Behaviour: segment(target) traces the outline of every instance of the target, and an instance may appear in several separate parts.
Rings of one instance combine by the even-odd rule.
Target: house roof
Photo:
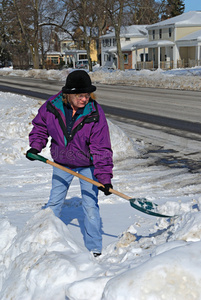
[[[45,54],[50,55],[61,55],[61,52],[57,51],[50,51],[52,50],[49,51]]]
[[[149,48],[162,47],[169,46],[173,46],[175,43],[168,40],[151,41],[150,43],[148,40],[148,38],[144,39],[135,43],[131,43],[123,45],[122,44],[121,50],[124,51],[132,51],[136,49]],[[113,53],[117,51],[117,47],[111,47],[105,52],[112,53]]]
[[[124,45],[121,47],[122,51],[132,51],[133,43],[129,43],[129,44]]]
[[[174,42],[168,40],[148,41],[148,39],[145,39],[143,40],[132,44],[132,50],[136,49],[149,48],[162,47],[169,46],[173,46],[174,44]]]
[[[147,34],[147,28],[146,30],[147,25],[133,25],[129,26],[122,26],[120,32],[120,37],[139,37],[146,36]],[[115,36],[115,32],[113,27],[112,31],[106,34],[101,36],[100,38],[116,37]]]
[[[113,53],[117,51],[117,47],[112,47],[110,48],[105,52],[109,53]]]
[[[67,50],[63,51],[62,55],[63,54],[65,54],[72,55],[78,53],[86,54],[88,52],[85,50],[71,49],[72,50]]]
[[[152,25],[148,25],[147,28],[147,29],[151,29],[157,27],[173,26],[177,27],[194,26],[201,26],[201,11],[190,11],[180,15],[163,21],[156,23]]]
[[[133,49],[133,45],[138,43],[142,43],[140,42],[144,41],[144,39],[135,43],[132,42],[132,43],[121,42],[121,50],[124,51],[132,51]],[[117,48],[115,45],[114,47],[110,47],[106,52],[111,53],[117,52]],[[146,39],[145,39],[146,41],[148,40]]]
[[[197,31],[192,33],[177,40],[177,42],[182,41],[201,41],[201,30],[199,30]]]

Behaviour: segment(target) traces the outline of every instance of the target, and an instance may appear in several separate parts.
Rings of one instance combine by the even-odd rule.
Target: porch
[[[188,59],[188,61],[187,61],[184,59],[180,60],[177,60],[177,63],[176,68],[190,68],[198,66],[201,66],[201,60],[192,59]],[[158,62],[151,60],[153,61],[137,61],[136,69],[139,70],[146,69],[150,70],[154,70],[158,69]],[[170,61],[160,61],[160,69],[167,70],[175,68],[174,61],[172,60]]]
[[[135,68],[139,70],[142,69],[147,69],[154,70],[158,68],[164,69],[166,70],[176,68],[189,68],[199,66],[201,65],[201,42],[197,42],[193,43],[181,41],[180,39],[178,43],[171,42],[166,40],[156,41],[150,41],[145,40],[140,43],[133,44],[133,50],[135,54],[134,58],[136,59],[139,50],[142,49],[148,48],[148,58],[146,62],[145,55],[143,61],[135,60]]]

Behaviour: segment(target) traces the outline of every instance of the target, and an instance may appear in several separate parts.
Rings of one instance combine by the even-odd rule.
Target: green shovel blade
[[[149,201],[148,201],[144,198],[132,198],[134,199],[129,199],[130,203],[131,206],[136,209],[144,213],[158,217],[168,218],[177,217],[175,216],[164,215],[157,212],[156,211],[158,205]]]

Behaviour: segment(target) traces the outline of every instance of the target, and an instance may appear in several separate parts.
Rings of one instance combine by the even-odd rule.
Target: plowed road
[[[134,87],[130,86],[106,85],[96,84],[97,88],[97,92],[96,93],[98,102],[101,104],[106,114],[117,118],[120,120],[132,120],[132,122],[139,122],[146,123],[146,126],[151,126],[155,125],[197,134],[201,134],[201,92],[163,89]],[[65,83],[65,82],[51,80],[52,81],[38,79],[17,77],[15,76],[0,76],[0,90],[6,92],[21,94],[40,99],[46,100],[50,96],[57,93]]]

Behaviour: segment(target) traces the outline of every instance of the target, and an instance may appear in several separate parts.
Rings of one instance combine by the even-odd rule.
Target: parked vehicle
[[[81,61],[77,61],[75,65],[76,68],[81,69],[87,69],[89,67],[88,60],[79,60]]]
[[[0,68],[4,68],[7,67],[8,68],[12,68],[13,66],[12,62],[10,61],[0,61]]]

